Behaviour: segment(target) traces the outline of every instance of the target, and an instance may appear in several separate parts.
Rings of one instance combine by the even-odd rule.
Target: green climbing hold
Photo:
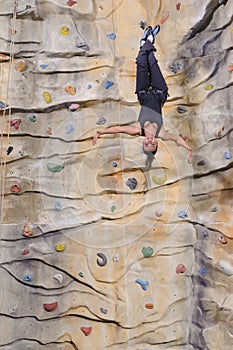
[[[64,168],[64,166],[63,165],[59,165],[54,163],[48,163],[47,165],[47,169],[52,172],[54,173],[59,172],[61,172]]]
[[[30,121],[34,123],[35,121],[36,123],[36,115],[31,115],[28,117]]]
[[[154,251],[152,247],[143,247],[142,250],[143,256],[146,258],[152,256]]]
[[[214,206],[216,207],[214,207],[210,210],[213,212],[217,212],[218,208],[219,207]]]
[[[78,276],[79,275],[82,279],[84,276],[83,272],[79,272]]]
[[[116,209],[116,206],[113,205],[111,208],[111,212],[113,213]]]

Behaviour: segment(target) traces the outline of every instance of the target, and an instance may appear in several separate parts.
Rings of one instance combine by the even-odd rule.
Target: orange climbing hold
[[[26,65],[25,61],[23,60],[21,60],[17,62],[16,66],[16,70],[19,72],[21,72],[25,69]]]
[[[13,181],[10,186],[10,191],[13,193],[19,193],[21,190],[21,186],[19,182],[17,181]]]
[[[72,95],[75,95],[76,94],[76,90],[74,86],[70,85],[68,85],[65,87],[65,91]]]
[[[228,71],[230,74],[233,70],[233,64],[232,64],[228,66]]]
[[[9,55],[1,54],[0,55],[0,62],[2,62],[10,60],[10,56]]]
[[[170,14],[169,11],[165,11],[167,12],[164,12],[161,18],[161,24],[164,24],[167,20],[168,19]]]
[[[26,223],[24,226],[24,230],[22,234],[23,236],[27,237],[31,237],[33,234],[33,232],[30,227],[29,224]]]

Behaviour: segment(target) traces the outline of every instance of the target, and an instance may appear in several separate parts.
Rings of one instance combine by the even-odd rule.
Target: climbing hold
[[[55,302],[51,303],[47,303],[43,305],[45,310],[46,311],[50,312],[55,310],[57,308],[58,304],[58,302]]]
[[[215,137],[218,138],[222,137],[223,135],[224,130],[224,126],[222,126],[216,130],[214,134]]]
[[[63,275],[59,273],[57,274],[56,274],[52,277],[60,284],[62,284],[63,280]]]
[[[117,167],[117,162],[114,161],[112,164],[113,167]]]
[[[162,216],[162,212],[160,211],[156,211],[155,214],[157,217],[161,217]]]
[[[18,130],[19,128],[20,123],[21,125],[21,119],[14,119],[10,120],[10,126],[14,126],[15,130]]]
[[[50,103],[52,101],[50,93],[48,91],[44,91],[43,93],[44,99],[46,103]]]
[[[6,154],[9,155],[11,155],[9,154],[13,151],[13,147],[11,146],[9,146],[6,151]]]
[[[226,237],[222,234],[218,236],[218,240],[223,244],[227,244],[228,242]]]
[[[25,69],[26,65],[25,61],[23,60],[21,60],[17,62],[16,66],[16,70],[20,72],[21,72]]]
[[[165,175],[161,177],[153,176],[152,179],[154,183],[160,185],[164,184],[167,180],[167,178],[166,173]]]
[[[228,66],[228,71],[229,73],[233,72],[233,64],[232,64]]]
[[[56,201],[54,205],[55,210],[60,211],[62,208],[62,204],[60,202]]]
[[[33,279],[31,274],[26,274],[25,276],[24,274],[23,281],[26,282],[32,282]]]
[[[61,172],[64,168],[64,166],[53,163],[48,163],[47,165],[47,169],[52,172],[54,173],[59,172]]]
[[[77,3],[76,1],[72,0],[68,0],[67,3],[67,5],[71,7]]]
[[[84,276],[83,272],[79,272],[78,274],[82,279]]]
[[[74,130],[75,130],[73,125],[71,124],[67,124],[66,127],[66,134],[70,134],[74,132]]]
[[[30,115],[28,118],[30,121],[34,123],[35,121],[36,123],[37,117],[36,119],[36,115]]]
[[[220,260],[218,263],[218,265],[217,265],[220,270],[226,275],[230,276],[233,275],[233,267],[229,262],[224,260]]]
[[[136,188],[137,184],[137,180],[134,178],[129,178],[126,183],[127,186],[132,190],[134,190]]]
[[[136,278],[135,283],[139,284],[144,291],[146,291],[148,286],[149,286],[149,282],[148,281],[140,280],[142,279],[137,279]]]
[[[106,34],[106,35],[109,39],[114,40],[116,39],[116,34],[114,33],[109,33],[111,34]]]
[[[116,206],[113,205],[111,208],[111,212],[113,213],[116,209]]]
[[[181,3],[179,1],[176,5],[177,12],[178,11],[181,9]]]
[[[185,219],[187,217],[188,217],[187,211],[183,210],[179,212],[178,213],[178,217]]]
[[[66,243],[58,243],[55,248],[57,252],[63,252],[66,248]]]
[[[207,273],[207,270],[205,268],[201,268],[199,271],[199,273],[203,275]]]
[[[205,229],[203,229],[202,232],[203,238],[207,238],[209,235],[207,230]]]
[[[105,84],[105,89],[109,89],[110,87],[114,85],[114,82],[107,80]]]
[[[114,254],[113,259],[114,262],[119,262],[119,253],[115,253],[117,254]]]
[[[186,270],[185,266],[182,264],[178,264],[176,268],[176,272],[177,274],[182,273],[184,273]]]
[[[80,328],[82,332],[83,332],[85,336],[87,336],[91,333],[92,329],[92,327],[82,327]]]
[[[19,193],[21,190],[21,186],[19,182],[17,181],[12,181],[10,185],[10,191],[13,193]]]
[[[0,62],[4,62],[10,60],[10,56],[9,55],[1,54],[0,55]]]
[[[92,84],[88,84],[87,88],[88,90],[92,88]]]
[[[175,74],[177,74],[179,70],[180,71],[182,68],[182,64],[179,62],[175,62],[169,67],[171,71]]]
[[[106,119],[104,117],[100,117],[97,121],[96,124],[98,125],[102,125],[106,123]]]
[[[60,33],[63,35],[68,35],[69,34],[69,30],[68,26],[62,26],[60,29]]]
[[[67,85],[65,88],[65,91],[72,95],[75,95],[76,93],[76,88],[75,87],[71,85]]]
[[[27,224],[24,224],[24,229],[22,235],[26,237],[31,237],[33,234],[33,232],[30,227],[29,224],[25,223]]]
[[[24,249],[21,254],[22,255],[26,255],[30,253],[30,249]]]
[[[97,259],[97,264],[102,267],[106,265],[107,263],[107,258],[105,254],[101,253],[97,253],[97,256],[101,259]]]
[[[225,159],[229,160],[230,159],[232,158],[231,154],[227,151],[228,152],[224,152],[224,155]]]
[[[153,309],[154,307],[153,303],[146,303],[145,306],[145,308],[149,309]]]
[[[4,103],[5,102],[0,101],[0,109],[5,109],[5,108],[9,106]]]
[[[211,211],[212,212],[217,212],[218,211],[218,207],[216,206],[212,208]]]
[[[204,87],[206,88],[204,89],[208,91],[213,89],[213,85],[212,84],[208,84]]]
[[[154,251],[153,248],[148,246],[149,247],[143,247],[141,251],[142,251],[142,253],[145,258],[148,257],[152,256]]]
[[[46,131],[48,135],[52,135],[52,128],[51,127],[47,127]]]
[[[40,64],[40,68],[42,69],[46,69],[49,65],[50,64]]]
[[[183,106],[179,106],[178,105],[177,110],[179,114],[183,114],[187,112],[189,110],[185,107]]]
[[[104,307],[100,307],[100,309],[101,313],[106,314],[108,313],[108,310],[103,308]]]
[[[80,106],[81,105],[73,103],[69,106],[69,110],[71,110],[73,112],[77,110]]]
[[[206,160],[202,160],[198,162],[197,165],[199,166],[203,166],[207,164],[207,161]]]
[[[164,12],[161,18],[161,19],[160,23],[163,24],[166,22],[169,17],[170,14],[169,11],[165,11],[167,12]]]

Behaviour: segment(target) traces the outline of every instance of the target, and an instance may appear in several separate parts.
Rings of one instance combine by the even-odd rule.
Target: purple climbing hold
[[[102,125],[106,123],[106,119],[104,117],[100,117],[97,121],[96,124],[98,125]]]
[[[107,263],[107,258],[105,254],[101,253],[97,253],[97,256],[101,259],[97,259],[97,264],[102,267],[106,265]]]
[[[207,164],[207,161],[204,159],[200,161],[196,164],[199,166],[203,166]]]
[[[71,124],[67,124],[66,127],[66,134],[70,134],[74,132],[74,130],[75,130],[73,125]]]
[[[79,104],[73,103],[69,106],[69,110],[73,112],[77,110],[80,106]]]
[[[89,91],[92,87],[92,84],[88,84],[87,88]]]
[[[129,178],[126,183],[127,186],[132,190],[134,190],[136,188],[137,184],[137,180],[134,178]]]
[[[26,274],[25,276],[24,274],[23,281],[26,282],[32,282],[33,279],[31,274]]]
[[[228,151],[224,153],[225,160],[226,159],[228,160],[232,158],[232,156],[231,155]]]
[[[116,39],[116,34],[114,33],[109,33],[111,34],[106,34],[106,35],[109,39],[114,40]]]
[[[178,213],[178,217],[183,218],[181,219],[186,219],[184,218],[188,217],[187,211],[183,210],[179,212]]]
[[[178,105],[177,110],[179,114],[183,114],[187,112],[189,110],[185,107],[183,106],[179,106]]]
[[[148,286],[149,286],[149,282],[148,281],[140,280],[142,279],[137,279],[136,278],[135,283],[139,284],[144,291],[146,291]]]
[[[209,235],[207,230],[205,229],[203,229],[202,232],[203,238],[208,238]]]
[[[117,162],[114,161],[112,164],[113,167],[117,167]]]
[[[100,309],[101,313],[106,314],[108,313],[108,310],[103,308],[104,307],[100,307]]]
[[[62,204],[58,201],[56,201],[54,206],[55,210],[60,211],[61,211],[62,207]]]
[[[11,146],[10,145],[6,151],[7,156],[8,155],[13,151],[13,147]]]
[[[114,85],[114,82],[107,80],[105,84],[105,89],[109,89],[110,87]]]

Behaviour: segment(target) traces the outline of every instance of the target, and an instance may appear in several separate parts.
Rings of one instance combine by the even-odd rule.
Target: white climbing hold
[[[233,275],[233,267],[230,263],[225,260],[220,260],[218,263],[218,267],[225,275],[229,276]]]
[[[61,274],[55,274],[53,277],[55,280],[59,282],[59,284],[62,284],[63,280],[63,275]]]

